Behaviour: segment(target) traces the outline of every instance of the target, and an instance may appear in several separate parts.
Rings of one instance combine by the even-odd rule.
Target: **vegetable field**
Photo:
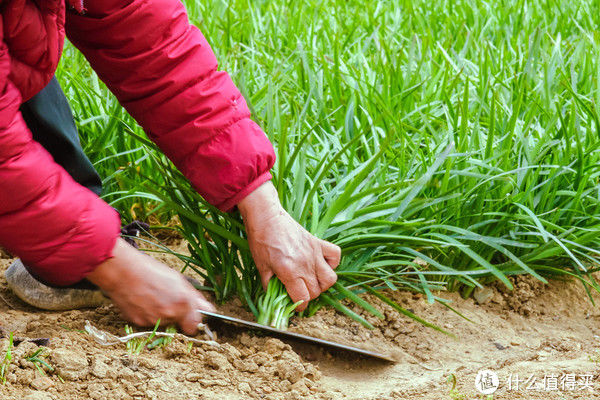
[[[390,291],[407,290],[452,307],[440,294],[451,290],[467,298],[478,287],[497,281],[511,290],[515,275],[529,275],[543,283],[550,277],[573,277],[580,281],[583,294],[600,290],[594,276],[600,251],[600,10],[597,2],[512,1],[316,1],[187,0],[190,20],[203,31],[224,69],[230,73],[251,107],[254,117],[274,144],[278,158],[272,173],[283,205],[311,233],[340,245],[343,254],[338,283],[304,312],[310,316],[323,306],[332,307],[370,328],[372,324],[344,298],[378,317],[380,312],[358,295],[368,293],[407,316],[428,323],[390,298]],[[120,211],[124,221],[150,218],[166,226],[176,215],[180,223],[175,226],[189,244],[188,253],[177,254],[187,268],[198,272],[220,302],[237,296],[259,321],[285,328],[294,309],[281,284],[273,280],[264,293],[250,254],[239,214],[221,214],[193,191],[183,176],[165,159],[92,72],[84,59],[73,47],[68,45],[57,75],[71,102],[85,149],[104,179],[104,199]]]

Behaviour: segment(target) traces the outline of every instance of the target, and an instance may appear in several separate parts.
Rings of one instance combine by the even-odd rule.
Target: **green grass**
[[[36,368],[42,376],[46,374],[46,370],[50,372],[54,372],[54,368],[46,361],[47,354],[45,354],[48,349],[43,347],[39,347],[39,348],[29,355],[30,356],[25,357],[25,360],[30,362],[34,364]]]
[[[13,335],[11,331],[9,334],[8,345],[1,363],[0,364],[0,380],[3,386],[6,382],[9,371],[9,367],[13,358],[12,352],[13,346]]]
[[[527,273],[543,281],[548,277],[568,275],[580,279],[587,291],[600,289],[591,275],[600,252],[600,148],[600,8],[596,2],[538,1],[485,2],[481,1],[287,1],[212,0],[186,3],[193,23],[199,26],[247,99],[254,116],[275,144],[278,160],[272,172],[284,206],[307,230],[342,247],[343,261],[337,272],[341,283],[309,307],[308,315],[326,303],[368,325],[364,318],[339,302],[346,297],[368,310],[353,294],[382,289],[402,289],[424,293],[431,302],[439,300],[436,290],[459,290],[466,296],[479,284],[498,279],[511,288],[510,275]],[[268,294],[281,305],[268,308],[247,245],[239,215],[224,215],[203,202],[176,170],[144,138],[142,131],[119,106],[72,47],[68,47],[58,75],[76,113],[85,148],[104,177],[106,200],[123,211],[124,219],[145,217],[153,211],[164,220],[178,213],[192,256],[180,256],[211,284],[219,302],[237,294],[259,318],[287,322],[289,302],[280,284]]]

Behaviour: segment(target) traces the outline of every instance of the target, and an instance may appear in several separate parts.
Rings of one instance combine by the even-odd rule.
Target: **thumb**
[[[197,292],[198,296],[196,298],[197,309],[198,308],[205,311],[212,312],[216,312],[216,309],[214,305],[205,298],[202,294],[198,293]]]
[[[216,312],[214,305],[204,298],[204,296],[197,291],[194,298],[190,301],[189,306],[181,317],[179,324],[182,331],[188,335],[195,335],[198,329],[198,325],[203,321],[203,315],[197,311],[202,310],[212,312]]]

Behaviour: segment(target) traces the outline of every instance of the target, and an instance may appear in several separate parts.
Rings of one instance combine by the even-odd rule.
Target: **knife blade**
[[[270,333],[274,336],[287,337],[332,348],[339,349],[391,362],[397,362],[388,355],[336,342],[298,333],[277,329],[273,327],[225,315],[201,310],[197,311],[210,319],[211,318],[217,319],[229,323],[236,324]]]

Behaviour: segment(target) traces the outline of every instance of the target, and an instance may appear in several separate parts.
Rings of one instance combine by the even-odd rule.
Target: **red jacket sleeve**
[[[0,245],[22,258],[24,262],[33,267],[37,275],[49,284],[68,285],[81,280],[99,264],[109,257],[119,234],[120,220],[117,213],[90,191],[75,182],[32,137],[19,111],[22,95],[10,79],[10,59],[7,48],[2,38],[2,25],[0,20],[0,233]]]
[[[84,54],[98,74],[128,111],[141,125],[149,136],[186,176],[205,199],[222,210],[229,210],[248,194],[272,177],[269,172],[275,161],[274,149],[265,134],[250,118],[250,114],[244,99],[227,74],[217,70],[217,61],[209,45],[199,30],[190,24],[184,7],[179,0],[96,0],[85,3],[88,8],[84,15],[68,12],[66,27],[68,37]]]

